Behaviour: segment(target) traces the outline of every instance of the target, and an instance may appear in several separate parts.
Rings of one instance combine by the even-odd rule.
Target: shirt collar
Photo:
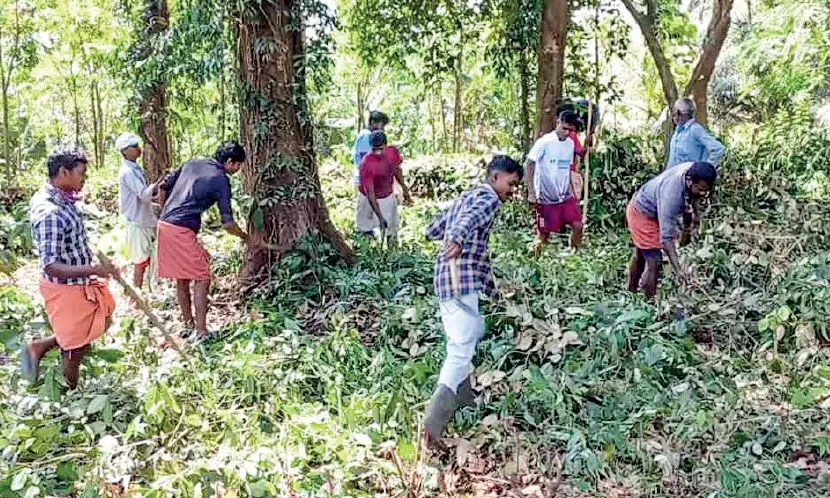
[[[495,195],[499,202],[500,204],[501,202],[501,198],[500,198],[492,185],[485,181],[482,185],[491,192]]]
[[[122,165],[123,165],[129,168],[137,170],[143,173],[144,171],[142,167],[135,161],[130,160],[126,158],[122,157]]]
[[[50,183],[47,182],[46,187],[47,192],[53,200],[61,204],[68,205],[74,205],[74,203],[82,199],[82,195],[77,192],[69,192],[59,188]]]
[[[679,129],[684,130],[684,131],[688,129],[696,122],[695,119],[691,119],[681,125],[678,126]]]

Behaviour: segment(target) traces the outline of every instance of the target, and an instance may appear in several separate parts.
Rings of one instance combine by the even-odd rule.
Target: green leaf
[[[62,481],[67,482],[73,482],[79,479],[79,474],[78,467],[74,463],[70,462],[64,462],[57,466],[56,472],[56,476]]]
[[[26,483],[29,473],[28,469],[23,469],[13,477],[10,487],[11,491],[18,491],[22,490]]]
[[[116,349],[97,349],[92,352],[92,356],[97,357],[109,363],[115,363],[121,360],[125,355],[123,351]]]
[[[642,309],[633,309],[635,310],[630,310],[623,313],[616,318],[615,322],[617,325],[625,323],[629,323],[638,322],[650,317],[650,313]]]
[[[108,396],[105,394],[95,396],[92,400],[88,406],[86,412],[89,415],[97,413],[104,409],[108,399]]]

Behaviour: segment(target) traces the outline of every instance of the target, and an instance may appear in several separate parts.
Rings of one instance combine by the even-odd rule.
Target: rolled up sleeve
[[[34,227],[38,253],[43,269],[54,263],[60,262],[61,246],[63,242],[63,236],[65,228],[63,219],[56,215],[52,214],[44,217],[37,222]]]

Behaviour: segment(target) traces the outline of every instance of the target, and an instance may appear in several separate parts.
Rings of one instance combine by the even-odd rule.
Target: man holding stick
[[[440,303],[441,316],[447,340],[447,353],[439,375],[438,383],[426,412],[425,433],[428,444],[434,444],[442,437],[448,423],[458,406],[472,403],[473,396],[469,377],[473,370],[472,361],[477,343],[484,332],[484,320],[479,310],[479,292],[495,297],[497,293],[492,275],[488,251],[489,235],[497,212],[503,201],[511,198],[522,176],[521,165],[509,157],[500,155],[493,158],[487,169],[487,179],[483,184],[464,193],[427,227],[426,237],[432,240],[442,240],[444,244],[436,259],[434,278],[435,291]]]
[[[21,369],[24,378],[33,383],[37,381],[40,361],[48,351],[58,347],[61,352],[64,378],[69,389],[77,388],[81,361],[90,349],[90,344],[104,333],[109,326],[115,302],[103,278],[119,274],[112,264],[94,264],[83,220],[75,204],[85,183],[87,159],[82,151],[69,148],[59,148],[51,153],[47,159],[48,183],[32,197],[29,214],[33,238],[37,247],[41,279],[39,285],[50,324],[54,334],[46,339],[31,342],[21,350]]]

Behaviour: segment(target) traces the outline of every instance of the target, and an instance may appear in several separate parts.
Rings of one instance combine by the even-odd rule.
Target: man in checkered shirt
[[[83,221],[75,205],[86,178],[87,157],[77,149],[62,148],[54,151],[47,159],[49,181],[32,198],[29,215],[34,242],[37,246],[41,276],[40,289],[54,336],[27,344],[21,352],[22,372],[24,377],[32,383],[37,381],[39,362],[48,351],[57,348],[61,349],[64,376],[69,388],[74,389],[77,385],[81,361],[90,348],[90,344],[106,330],[115,304],[105,282],[91,277],[107,277],[116,273],[116,269],[109,265],[94,265]]]
[[[442,320],[447,340],[447,353],[439,375],[438,383],[427,410],[425,420],[425,433],[429,444],[437,443],[442,436],[450,419],[458,406],[472,403],[473,396],[469,377],[473,370],[472,361],[477,343],[484,331],[484,321],[479,309],[479,292],[495,297],[496,291],[488,255],[488,238],[497,212],[503,201],[511,197],[522,176],[522,169],[519,163],[507,156],[497,156],[488,164],[486,181],[481,185],[464,193],[435,219],[427,229],[426,238],[445,242],[437,257],[434,276],[435,291],[439,300]],[[454,287],[451,266],[458,264],[458,285]]]

